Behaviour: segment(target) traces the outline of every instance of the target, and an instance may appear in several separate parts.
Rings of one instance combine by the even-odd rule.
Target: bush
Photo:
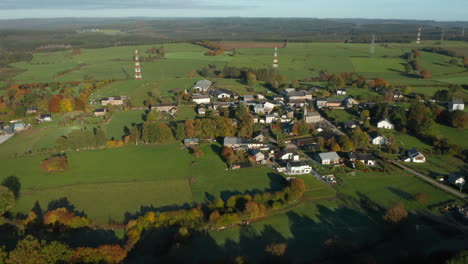
[[[68,166],[68,161],[66,155],[54,155],[42,161],[40,166],[44,171],[49,172],[64,171]]]
[[[422,193],[417,193],[414,198],[418,203],[423,204],[421,203],[426,203],[428,199],[429,198],[427,193],[421,192]]]

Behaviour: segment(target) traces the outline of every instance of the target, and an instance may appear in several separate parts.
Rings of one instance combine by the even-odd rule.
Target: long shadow
[[[408,201],[414,200],[414,195],[413,195],[409,193],[396,188],[390,187],[386,188],[394,194]]]

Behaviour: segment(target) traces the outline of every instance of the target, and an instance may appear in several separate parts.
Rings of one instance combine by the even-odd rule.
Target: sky
[[[448,21],[468,21],[468,0],[321,0],[237,0],[233,1],[225,0],[0,0],[0,19],[29,18],[78,17],[299,17],[322,18],[371,18],[394,19],[410,19]]]

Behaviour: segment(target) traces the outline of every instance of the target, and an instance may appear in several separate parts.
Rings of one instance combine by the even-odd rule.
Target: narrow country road
[[[440,183],[436,181],[431,178],[421,174],[405,166],[398,162],[393,160],[389,160],[389,162],[413,174],[420,179],[434,186],[457,197],[462,199],[467,200],[467,196],[459,191],[455,190],[450,187]]]

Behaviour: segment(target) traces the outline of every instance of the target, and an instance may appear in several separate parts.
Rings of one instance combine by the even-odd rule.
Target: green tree
[[[150,110],[150,111],[147,115],[146,117],[146,121],[151,122],[155,122],[159,120],[160,118],[160,113],[159,111]]]
[[[0,216],[11,209],[15,206],[15,197],[14,193],[7,188],[8,187],[2,186],[0,184]]]
[[[181,140],[185,138],[186,138],[185,130],[185,126],[184,123],[177,123],[175,131],[176,139]]]
[[[404,86],[403,94],[406,95],[408,95],[412,93],[412,89],[411,86],[405,85],[407,86]]]
[[[253,87],[257,86],[257,78],[255,74],[249,72],[247,75],[247,85],[250,85],[248,86]]]
[[[451,112],[451,123],[453,127],[458,128],[464,128],[468,127],[468,114],[463,111],[459,110],[458,110]]]
[[[468,263],[468,250],[465,250],[460,252],[455,256],[446,261],[445,264],[464,264]]]
[[[355,147],[358,148],[362,148],[366,147],[369,143],[369,137],[366,132],[362,131],[361,129],[357,128],[358,129],[354,129],[351,133],[351,139],[353,142]]]
[[[96,129],[95,128],[94,134],[96,145],[96,146],[100,147],[105,146],[105,145],[107,141],[107,137],[105,131],[100,127]]]
[[[366,120],[369,116],[370,118],[370,114],[369,110],[365,109],[367,110],[362,110],[360,114],[361,121],[362,120]]]
[[[14,194],[16,199],[18,199],[20,194],[21,186],[21,185],[20,181],[18,177],[11,175],[13,176],[9,176],[2,181],[1,185],[6,187]]]
[[[409,64],[405,64],[405,72],[409,74],[413,72],[413,67]]]
[[[214,204],[215,208],[222,209],[223,209],[225,205],[224,200],[219,197],[215,199]]]
[[[29,235],[19,242],[14,250],[10,252],[5,264],[43,264],[68,263],[68,261],[73,255],[73,251],[66,245],[56,241],[49,243],[45,241],[40,241],[33,237]]]

